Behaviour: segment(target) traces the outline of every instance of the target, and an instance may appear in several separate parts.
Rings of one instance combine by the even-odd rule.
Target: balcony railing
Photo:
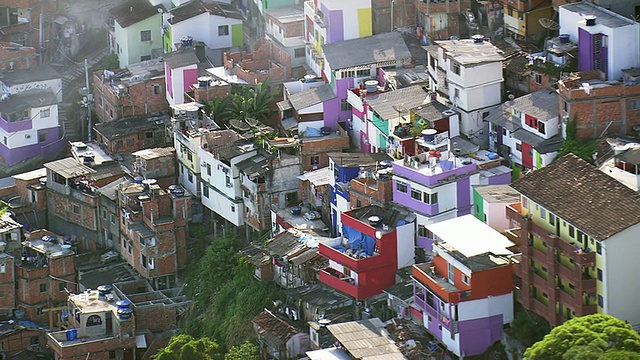
[[[382,257],[375,253],[373,256],[361,259],[357,259],[327,245],[321,243],[319,247],[319,253],[329,259],[347,267],[357,272],[363,271],[388,265],[391,263],[384,257]]]
[[[359,292],[358,286],[353,283],[351,278],[345,275],[335,275],[330,272],[326,268],[320,270],[319,274],[319,278],[321,282],[333,288],[349,295],[357,299],[361,299]]]
[[[118,345],[118,338],[112,334],[108,334],[100,336],[95,336],[87,337],[78,335],[74,340],[68,340],[67,335],[67,330],[62,330],[64,331],[51,332],[47,334],[49,339],[49,343],[54,345],[60,348],[64,348],[76,346],[81,345],[83,346],[91,342],[100,342],[100,347],[104,349],[113,348]]]

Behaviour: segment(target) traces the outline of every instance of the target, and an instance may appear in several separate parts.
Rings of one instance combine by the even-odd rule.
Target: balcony
[[[522,208],[521,203],[515,203],[506,206],[506,217],[510,220],[512,220],[518,223],[521,221],[524,214],[522,214]]]
[[[558,297],[560,302],[564,305],[573,309],[575,309],[577,304],[575,297],[561,289],[558,289]]]
[[[548,236],[544,237],[545,242],[550,245],[559,249],[563,254],[567,256],[571,259],[578,265],[584,267],[591,267],[595,265],[595,253],[589,249],[588,247],[586,251],[581,248],[576,246],[572,243],[566,241],[553,234],[548,234]]]
[[[364,291],[357,286],[353,283],[353,279],[330,268],[324,268],[319,271],[319,280],[323,283],[330,287],[340,291],[353,297],[357,299],[363,299],[367,297]]]
[[[511,228],[513,229],[509,229],[505,230],[505,235],[509,240],[513,242],[520,248],[521,244],[520,235],[521,228]]]
[[[457,302],[461,300],[463,296],[467,296],[468,292],[462,291],[452,284],[445,278],[439,274],[432,268],[430,267],[428,263],[419,264],[413,265],[413,277],[437,296],[447,302]]]
[[[79,333],[76,339],[72,340],[67,340],[67,330],[62,330],[64,331],[51,332],[47,334],[49,344],[54,348],[58,348],[62,349],[77,346],[84,346],[89,343],[94,342],[100,342],[100,349],[113,349],[119,347],[120,343],[119,339],[112,334],[108,334],[100,336],[93,336],[89,337],[83,336]]]
[[[548,288],[548,281],[542,276],[535,272],[533,276],[533,285],[537,288],[544,291]]]
[[[389,265],[393,263],[384,257],[379,256],[379,253],[374,253],[374,256],[358,259],[349,255],[326,244],[321,243],[319,247],[319,253],[330,260],[347,267],[357,272],[360,272]]]

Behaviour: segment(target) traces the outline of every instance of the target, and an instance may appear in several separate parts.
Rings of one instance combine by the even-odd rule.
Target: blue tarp
[[[309,137],[321,137],[322,135],[321,131],[322,130],[311,127],[307,127],[306,130],[306,136]]]
[[[445,160],[441,160],[440,163],[440,165],[443,171],[447,171],[453,169],[453,162],[451,161]]]
[[[359,231],[343,224],[343,235],[347,238],[349,243],[349,247],[355,255],[360,253],[356,250],[363,250],[367,255],[372,256],[374,253],[375,244],[375,240],[373,237],[366,235]]]

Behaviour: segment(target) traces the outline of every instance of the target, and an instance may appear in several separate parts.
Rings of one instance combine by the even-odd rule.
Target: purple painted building
[[[57,72],[46,65],[45,67],[25,70],[19,70],[5,74],[0,82],[2,93],[0,100],[0,159],[9,165],[14,165],[28,159],[38,156],[51,156],[62,150],[66,142],[61,137],[60,124],[58,116],[58,105],[62,100],[61,92],[62,86],[61,78]]]
[[[471,215],[468,215],[426,226],[428,230],[438,242],[433,247],[434,258],[430,262],[413,265],[412,274],[414,289],[414,305],[418,311],[414,314],[421,318],[423,326],[450,351],[460,357],[478,355],[482,354],[494,343],[500,340],[503,326],[513,321],[513,266],[511,260],[512,253],[509,249],[515,245],[504,236]]]
[[[442,138],[416,140],[417,150],[416,155],[406,157],[393,163],[393,199],[395,203],[413,210],[417,217],[417,240],[416,247],[424,249],[427,254],[432,250],[433,240],[426,229],[426,225],[472,213],[472,185],[509,184],[511,180],[511,170],[501,164],[502,159],[496,154],[481,149],[460,137]]]

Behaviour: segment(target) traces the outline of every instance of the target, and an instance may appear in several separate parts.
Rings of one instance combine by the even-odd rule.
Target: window
[[[47,135],[46,131],[38,131],[38,141],[41,142],[45,142],[46,140]]]
[[[520,143],[516,143],[516,151],[517,151],[521,152],[522,150],[522,144]]]
[[[91,326],[97,326],[102,325],[102,319],[100,316],[96,315],[92,315],[88,317],[86,321],[86,326],[90,327]]]
[[[188,151],[187,153],[187,157],[188,161],[193,161],[193,155],[191,151]]]
[[[296,58],[300,58],[305,57],[305,49],[303,46],[302,48],[298,48],[294,49],[294,57]]]
[[[603,281],[603,272],[599,267],[597,270],[597,278],[599,281]]]
[[[211,164],[207,163],[206,165],[207,175],[211,176],[212,172],[211,171]]]
[[[231,212],[235,213],[235,205],[231,205]]]
[[[59,291],[65,291],[66,285],[66,283],[64,282],[60,282],[59,285]]]
[[[545,125],[545,123],[540,121],[538,121],[537,128],[539,133],[544,134],[546,134]]]
[[[189,182],[192,183],[193,183],[193,173],[190,171],[188,171],[187,177]]]
[[[146,269],[147,267],[147,258],[146,256],[141,254],[141,256],[140,263],[142,267]]]
[[[580,244],[581,243],[583,242],[584,234],[584,233],[579,230],[577,232],[577,240]]]
[[[460,90],[457,88],[455,88],[454,91],[454,98],[459,98],[460,96]]]
[[[109,359],[111,360],[116,359],[116,351],[114,350],[110,350],[109,353]]]
[[[569,236],[573,238],[575,235],[575,229],[571,224],[569,227]]]
[[[542,84],[542,75],[538,73],[535,73],[534,77],[535,83],[539,85]]]
[[[50,117],[50,109],[45,109],[40,111],[40,118],[46,118]]]
[[[550,213],[549,214],[549,221],[550,225],[555,225],[555,220],[556,222],[555,215],[551,213]]]
[[[597,54],[596,55],[601,53],[602,45],[602,34],[595,34],[593,37],[593,54]]]
[[[110,222],[111,220],[111,224],[115,225],[116,223],[116,218],[115,214],[111,214],[110,217],[111,215]]]
[[[635,100],[630,100],[629,105],[629,109],[632,110],[638,110],[640,108],[639,105],[639,100],[637,99],[633,99]]]
[[[141,62],[148,61],[152,59],[151,55],[144,55],[140,57],[140,60]]]
[[[144,30],[140,32],[140,37],[141,41],[151,41],[151,31],[149,30]]]
[[[203,184],[202,194],[204,197],[209,198],[209,186],[205,184]]]
[[[152,85],[152,93],[153,95],[157,95],[161,93],[161,85],[157,84],[153,84],[155,85]]]
[[[79,206],[75,204],[72,204],[72,212],[77,215],[79,214],[80,210]]]
[[[448,263],[448,279],[449,283],[454,284],[454,266],[452,263]],[[441,302],[441,305],[444,306],[444,302]]]
[[[467,275],[463,274],[462,277],[462,282],[467,285],[469,285],[469,279]]]
[[[602,255],[602,248],[600,242],[597,242],[596,245],[596,250],[597,254]]]
[[[432,205],[436,204],[438,200],[437,193],[425,193],[427,192],[423,193],[423,202],[428,204]]]
[[[454,74],[459,75],[460,75],[460,65],[455,63],[452,63],[452,70]]]
[[[568,112],[568,103],[565,101],[563,101],[563,110],[566,112]]]
[[[396,180],[396,189],[401,192],[403,193],[407,193],[407,184],[404,182]]]
[[[429,237],[429,232],[426,227],[425,225],[418,225],[418,231],[417,236],[424,237]]]
[[[227,25],[221,25],[219,26],[218,27],[218,36],[228,36],[229,34],[229,26]]]
[[[47,285],[45,284],[40,284],[39,287],[39,291],[42,293],[47,291]]]
[[[153,132],[151,131],[149,131],[145,133],[145,138],[148,139],[153,139],[154,135],[153,137]]]
[[[310,160],[310,164],[313,165],[319,165],[319,156],[311,156]]]
[[[6,273],[6,264],[2,263],[4,264],[0,264],[0,273]]]
[[[414,189],[411,189],[411,198],[418,200],[421,200],[422,198],[422,192],[418,190]]]
[[[36,315],[43,315],[44,313],[44,307],[38,307],[36,310]]]
[[[524,19],[524,13],[522,12],[518,12],[518,20],[523,21]]]
[[[542,220],[546,220],[546,209],[542,208],[541,207],[540,214]]]
[[[348,102],[347,99],[342,99],[341,102],[341,111],[351,111],[352,107]]]
[[[602,295],[598,295],[598,304],[600,308],[604,307],[604,299]]]

